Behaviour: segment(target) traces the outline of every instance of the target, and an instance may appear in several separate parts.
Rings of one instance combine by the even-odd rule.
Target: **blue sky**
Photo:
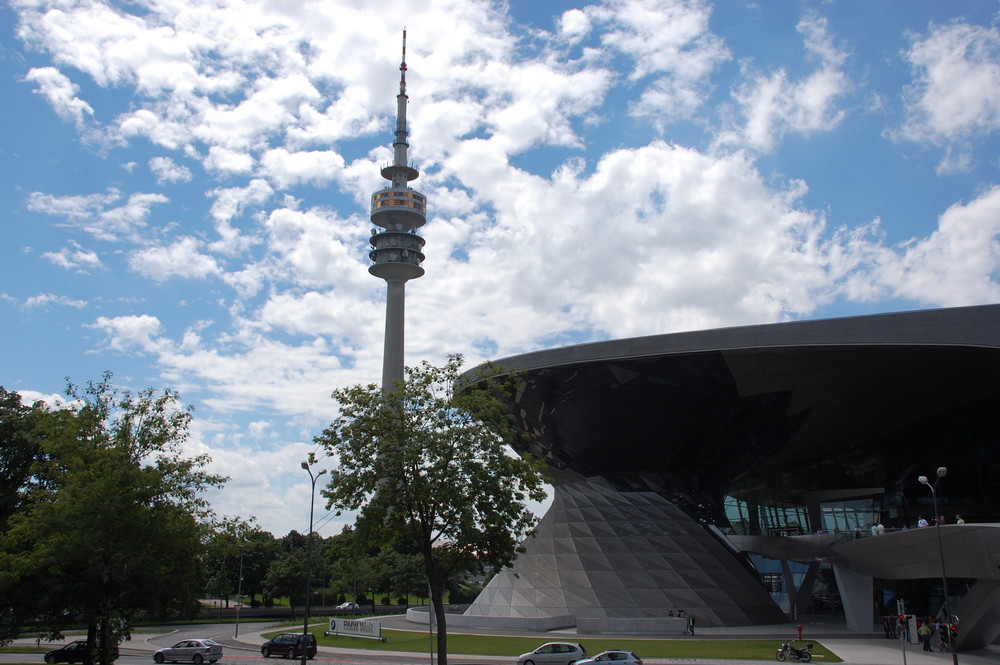
[[[422,175],[412,184],[429,197],[425,276],[407,285],[407,365],[462,352],[469,364],[563,344],[726,326],[1000,301],[1000,4],[984,1],[711,2],[666,0],[552,1],[400,0],[280,1],[216,0],[9,0],[0,10],[2,272],[0,276],[0,383],[32,399],[55,399],[69,378],[80,384],[110,369],[121,386],[175,388],[196,410],[189,451],[208,453],[231,482],[211,499],[220,514],[254,516],[277,536],[307,526],[309,482],[299,465],[336,411],[332,388],[380,381],[385,285],[367,273],[368,200],[391,153],[401,33],[407,27],[410,157]],[[321,533],[339,532],[337,520],[323,519]]]

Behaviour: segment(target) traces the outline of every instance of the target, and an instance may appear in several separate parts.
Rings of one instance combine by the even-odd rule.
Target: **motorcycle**
[[[776,653],[776,661],[783,662],[787,659],[797,662],[807,663],[811,661],[812,657],[813,642],[806,643],[804,647],[800,648],[795,648],[789,641],[781,644]]]

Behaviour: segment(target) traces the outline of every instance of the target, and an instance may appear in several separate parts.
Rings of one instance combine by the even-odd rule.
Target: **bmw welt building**
[[[991,642],[1000,634],[1000,304],[676,333],[558,348],[496,360],[496,365],[519,373],[520,389],[508,405],[527,434],[521,451],[547,461],[554,484],[554,501],[512,568],[494,577],[457,623],[531,628],[576,626],[579,631],[662,632],[672,614],[684,609],[703,626],[771,625],[813,612],[842,616],[850,628],[870,632],[881,614],[895,615],[902,605],[909,614],[960,617],[959,646],[967,649]],[[936,526],[917,527],[921,518]]]

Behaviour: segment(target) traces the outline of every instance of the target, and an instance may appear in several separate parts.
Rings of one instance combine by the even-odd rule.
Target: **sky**
[[[386,284],[368,273],[369,195],[386,185],[379,168],[391,161],[402,32],[407,29],[409,158],[421,175],[412,185],[428,197],[424,275],[406,286],[406,364],[442,363],[448,354],[463,354],[467,366],[520,353],[584,342],[730,326],[1000,302],[1000,4],[991,0],[702,1],[698,0],[379,0],[8,0],[0,8],[0,384],[29,400],[57,400],[69,379],[80,385],[110,370],[122,388],[171,388],[196,410],[185,452],[211,455],[211,471],[231,477],[225,488],[208,495],[219,515],[252,517],[277,536],[308,527],[310,482],[300,465],[337,411],[332,389],[380,382]],[[333,517],[317,499],[317,531],[337,534],[349,516]],[[315,469],[335,467],[336,459],[322,457]]]

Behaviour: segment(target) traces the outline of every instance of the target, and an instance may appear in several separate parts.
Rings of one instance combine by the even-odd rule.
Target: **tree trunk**
[[[445,608],[443,601],[443,585],[431,582],[430,587],[432,610],[434,613],[437,624],[437,641],[438,665],[447,665],[447,632]]]
[[[100,657],[98,645],[98,627],[96,621],[90,620],[87,627],[87,653],[86,657],[89,661],[90,664],[97,663]],[[84,665],[88,665],[86,661]]]

